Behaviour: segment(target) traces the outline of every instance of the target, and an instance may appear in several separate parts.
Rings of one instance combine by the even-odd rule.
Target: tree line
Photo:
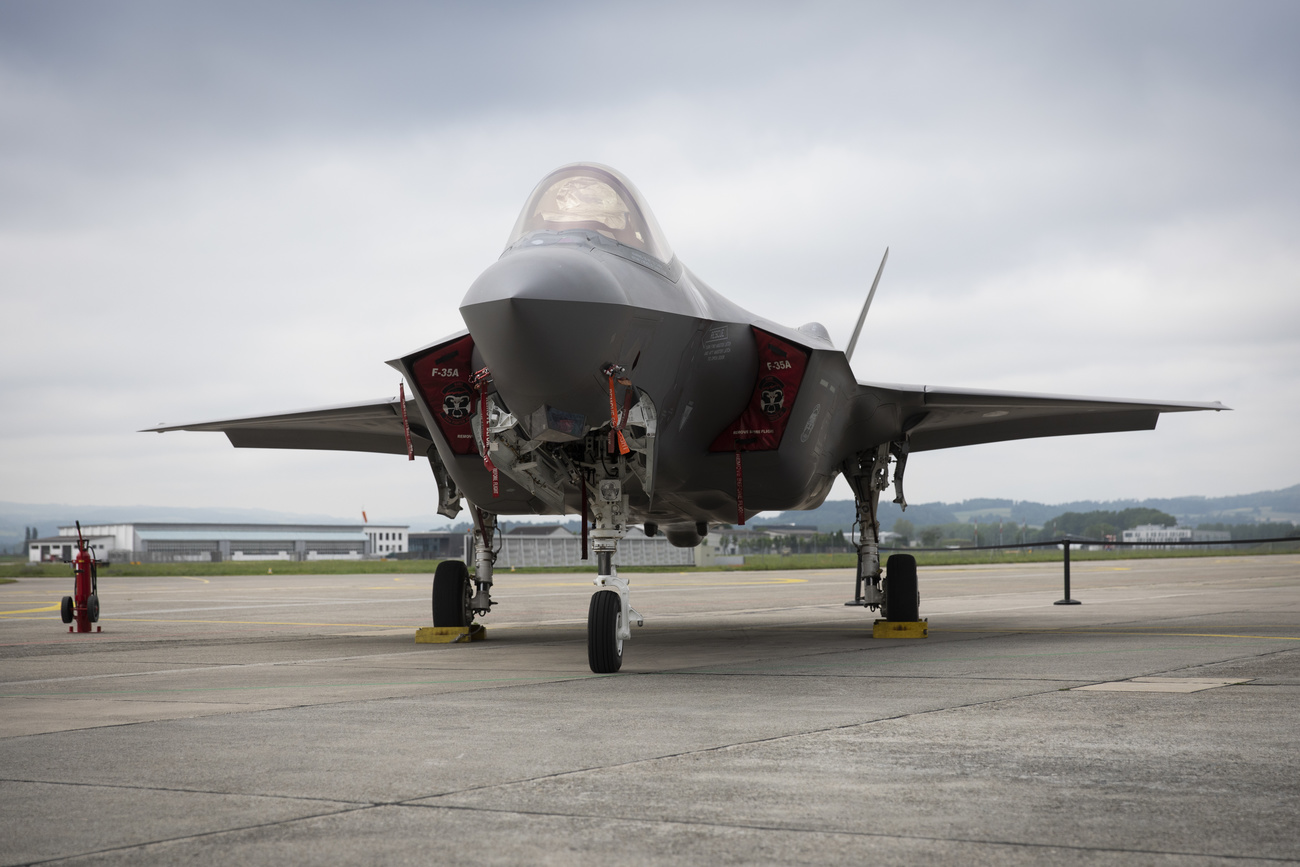
[[[914,542],[925,548],[1027,544],[1056,540],[1067,536],[1104,541],[1110,539],[1121,541],[1123,531],[1144,525],[1176,526],[1178,519],[1166,513],[1152,508],[1130,508],[1117,511],[1068,512],[1048,521],[1040,528],[1005,521],[971,522],[956,522],[918,526],[905,519],[896,520],[891,530],[900,535],[899,546],[908,546]],[[1266,522],[1245,524],[1200,524],[1196,529],[1227,531],[1234,540],[1277,538],[1300,534],[1300,528],[1290,522]]]

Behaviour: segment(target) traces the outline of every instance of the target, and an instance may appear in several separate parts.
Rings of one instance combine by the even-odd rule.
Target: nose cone
[[[586,415],[588,425],[598,426],[609,414],[607,387],[599,372],[606,363],[630,364],[630,360],[620,358],[622,338],[632,314],[626,295],[610,271],[583,251],[552,246],[517,251],[495,263],[474,282],[459,309],[492,375],[495,386],[516,418],[526,418],[543,405]]]

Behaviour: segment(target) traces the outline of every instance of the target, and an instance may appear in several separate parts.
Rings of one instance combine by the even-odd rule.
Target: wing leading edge
[[[141,432],[195,431],[224,432],[235,448],[313,449],[398,454],[406,454],[406,443],[399,400],[389,399],[341,405],[270,415],[176,425],[161,425]],[[407,401],[407,413],[410,423],[412,446],[417,454],[424,455],[433,444],[414,401]]]
[[[1161,402],[1141,400],[896,385],[859,382],[860,394],[882,410],[888,407],[897,413],[898,432],[906,435],[912,452],[1030,438],[1154,429],[1161,413],[1231,409],[1218,402]]]

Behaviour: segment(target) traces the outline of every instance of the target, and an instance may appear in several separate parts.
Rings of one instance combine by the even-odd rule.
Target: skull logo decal
[[[784,384],[777,377],[767,376],[760,383],[760,405],[762,410],[766,415],[774,417],[784,413]]]
[[[469,386],[463,382],[453,382],[443,389],[443,397],[441,413],[446,420],[452,423],[460,423],[468,419],[472,411],[472,396]]]

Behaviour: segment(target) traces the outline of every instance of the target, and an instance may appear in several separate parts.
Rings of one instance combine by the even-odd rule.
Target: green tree
[[[1109,536],[1115,537],[1117,541],[1121,531],[1119,528],[1112,524],[1104,522],[1096,522],[1087,526],[1083,532],[1083,535],[1091,539],[1104,540]]]
[[[937,525],[923,527],[920,531],[920,538],[922,546],[929,548],[937,547],[942,539],[944,534],[944,527]]]
[[[1109,525],[1120,531],[1146,524],[1174,526],[1178,520],[1173,516],[1155,509],[1139,508],[1131,508],[1119,512],[1100,510],[1086,513],[1068,512],[1046,522],[1043,526],[1041,536],[1045,539],[1057,538],[1064,535],[1089,536],[1088,527],[1095,525]]]

